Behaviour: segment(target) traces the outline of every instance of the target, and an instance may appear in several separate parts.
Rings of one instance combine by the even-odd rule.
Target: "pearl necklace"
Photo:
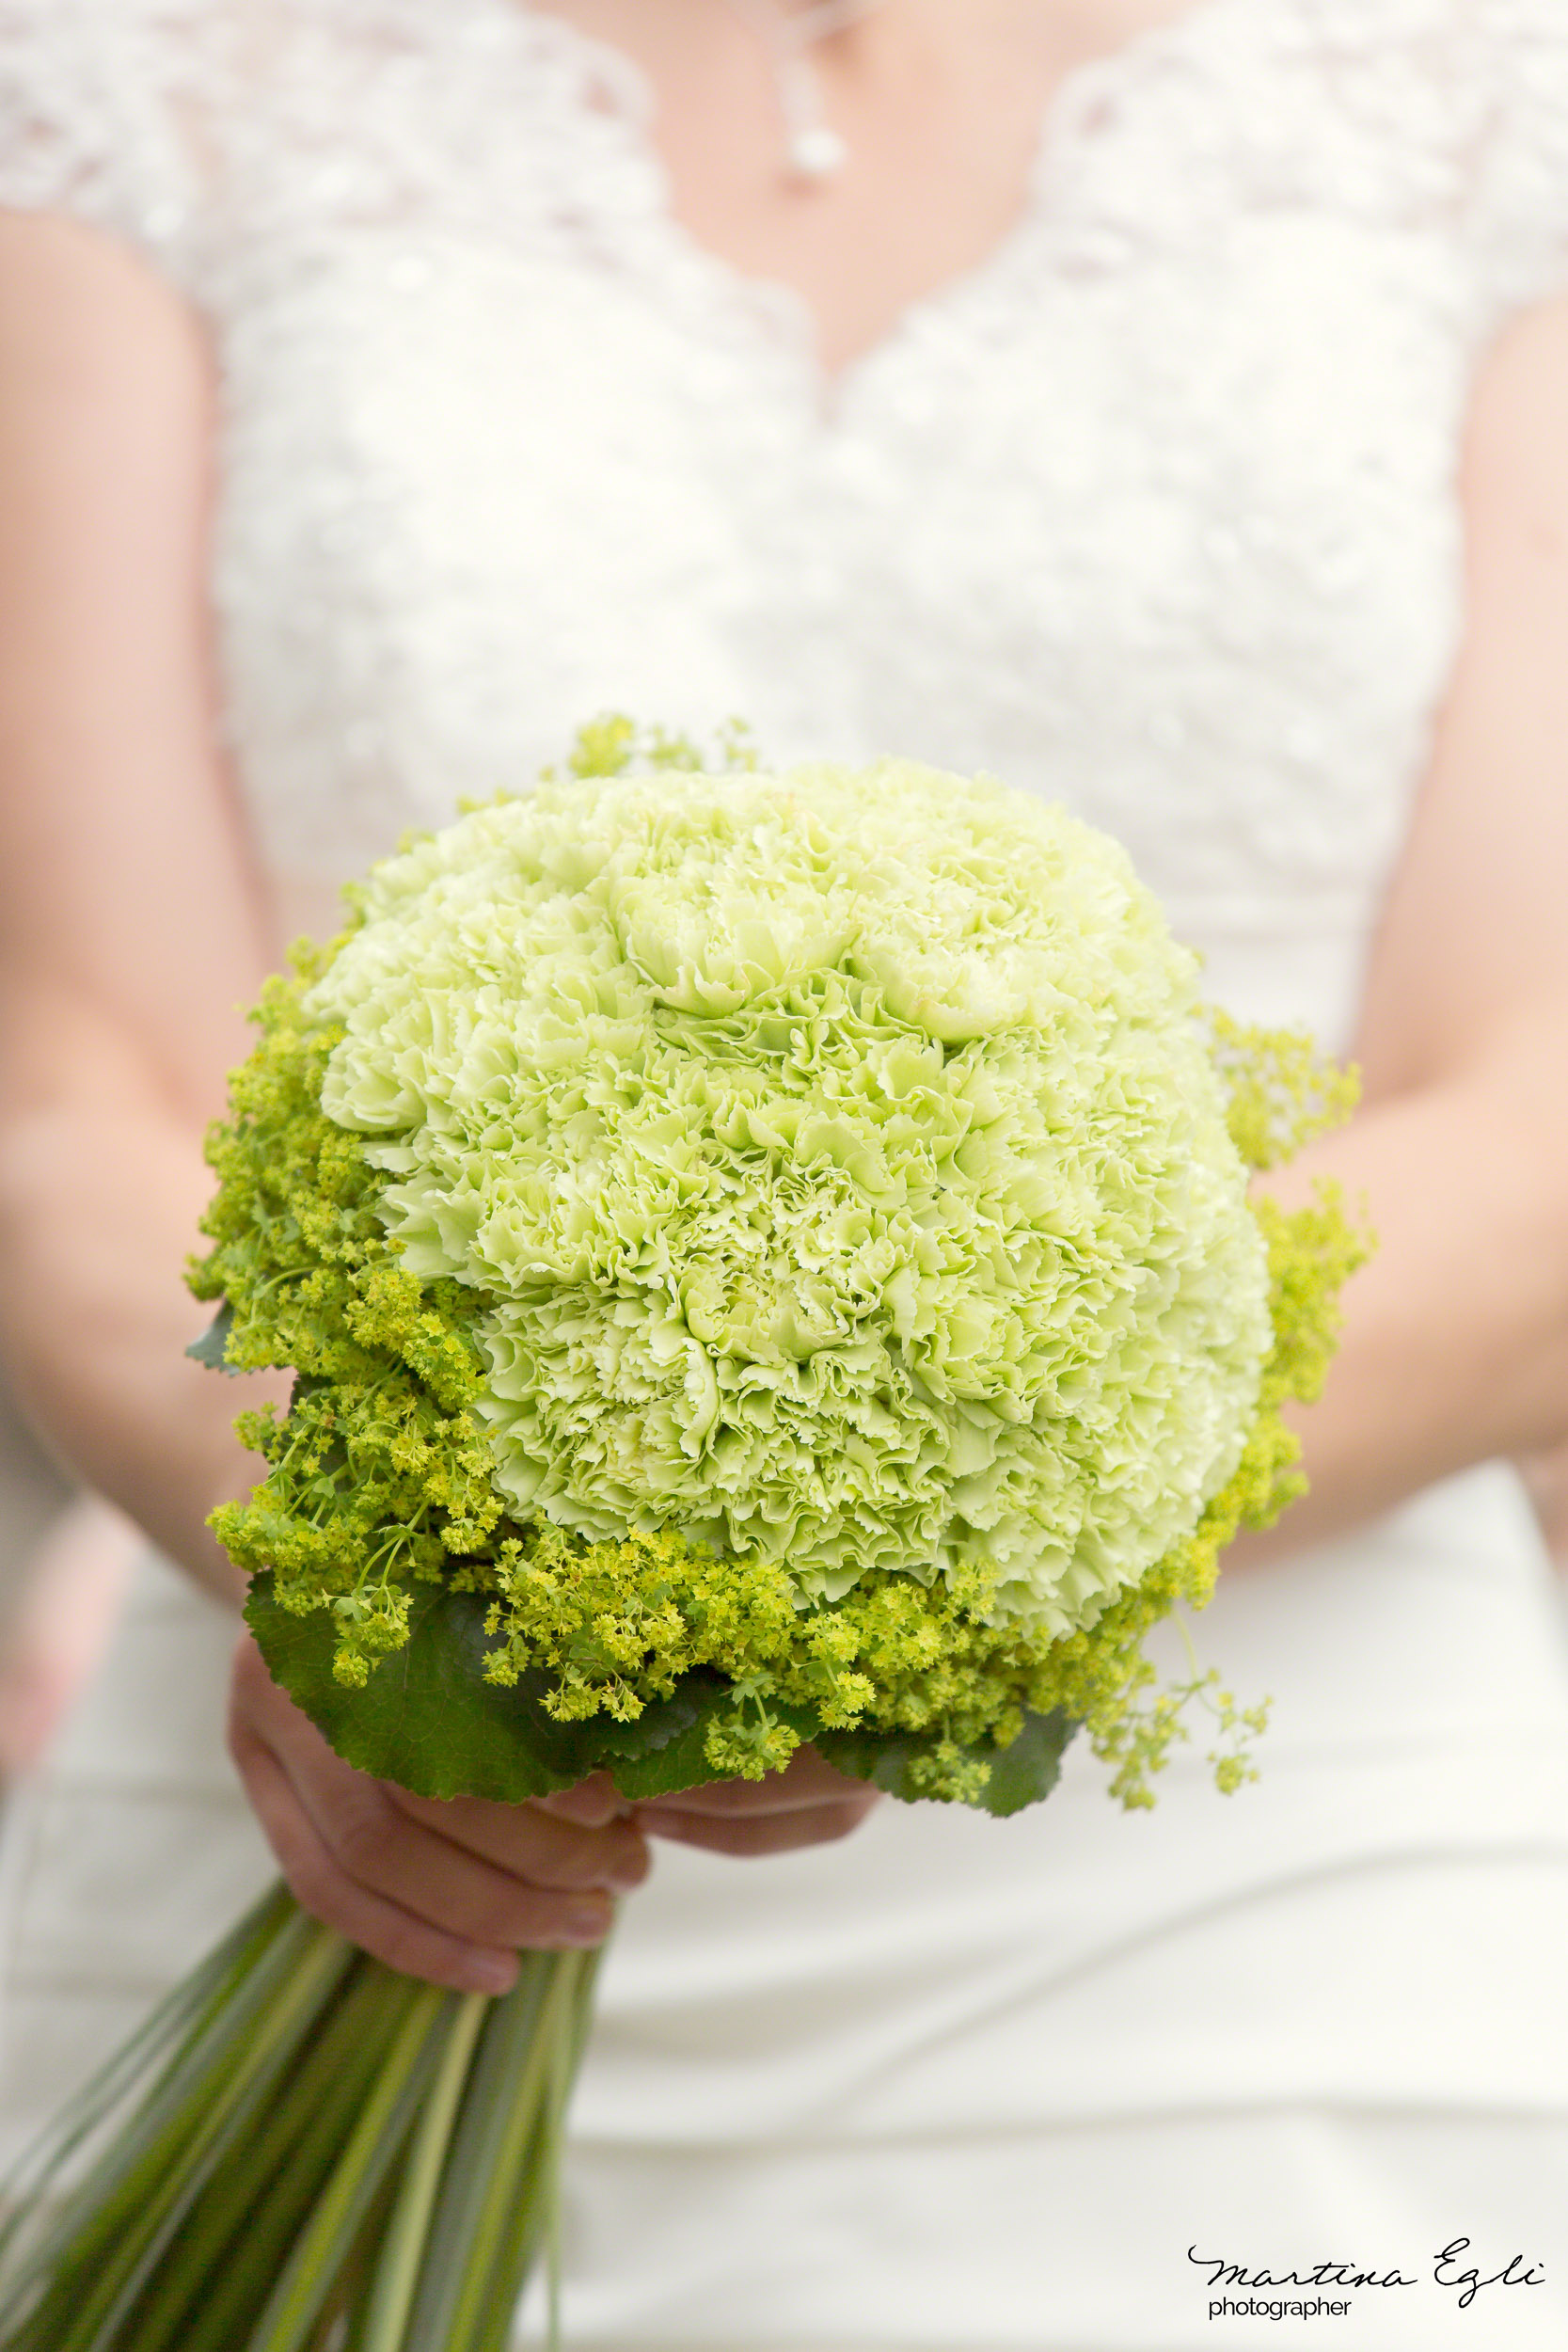
[[[816,44],[870,15],[884,0],[819,0],[800,10],[787,10],[779,0],[731,0],[731,4],[752,25],[768,52],[785,135],[785,156],[789,176],[809,186],[820,186],[841,172],[849,156],[847,143],[826,119],[820,87],[808,54]]]

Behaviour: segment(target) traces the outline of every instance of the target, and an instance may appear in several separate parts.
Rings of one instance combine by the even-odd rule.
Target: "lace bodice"
[[[1117,833],[1234,1003],[1341,1030],[1460,624],[1455,453],[1476,355],[1503,314],[1568,271],[1568,24],[1560,0],[1213,0],[1069,79],[1046,122],[1026,215],[985,266],[914,308],[886,342],[832,384],[821,377],[800,304],[705,255],[671,217],[642,83],[626,60],[514,0],[0,0],[0,199],[71,209],[149,250],[211,320],[224,383],[224,453],[214,567],[232,737],[263,857],[287,886],[334,882],[456,799],[523,780],[607,705],[703,730],[741,712],[770,755],[907,753],[1036,787]]]

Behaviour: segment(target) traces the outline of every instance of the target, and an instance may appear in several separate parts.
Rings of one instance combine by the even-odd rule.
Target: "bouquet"
[[[221,1307],[199,1354],[227,1368],[291,1367],[290,1406],[241,1419],[268,1475],[214,1523],[252,1582],[247,1613],[270,1669],[349,1762],[425,1796],[528,1800],[607,1769],[628,1800],[782,1767],[800,1743],[895,1795],[1011,1812],[1047,1794],[1069,1739],[1083,1729],[1125,1803],[1141,1804],[1195,1694],[1218,1716],[1217,1780],[1236,1787],[1260,1718],[1203,1678],[1160,1693],[1139,1645],[1157,1619],[1210,1595],[1222,1545],[1274,1517],[1299,1483],[1279,1406],[1319,1386],[1357,1240],[1335,1198],[1286,1215],[1247,1184],[1352,1099],[1302,1039],[1245,1031],[1200,1006],[1196,970],[1116,845],[1037,800],[903,762],[762,774],[733,743],[719,764],[617,720],[585,731],[567,771],[406,844],[353,891],[346,930],[270,985],[211,1157],[220,1181],[193,1288]],[[184,1984],[59,2126],[5,2233],[0,2344],[13,2352],[499,2352],[531,2260],[552,2241],[556,2148],[591,2004],[590,1956],[534,1953],[507,1996],[448,1994],[393,1974],[302,1914],[279,1888]]]

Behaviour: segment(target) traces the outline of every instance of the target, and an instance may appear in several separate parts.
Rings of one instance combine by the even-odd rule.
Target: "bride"
[[[156,1546],[117,1652],[9,1829],[11,2134],[55,2099],[271,1866],[216,1748],[217,1691],[238,1594],[202,1522],[250,1473],[227,1428],[238,1396],[182,1359],[198,1318],[178,1279],[207,1187],[199,1149],[261,976],[401,829],[531,774],[606,706],[704,732],[741,711],[771,758],[900,752],[1038,789],[1119,834],[1233,1012],[1305,1025],[1363,1064],[1364,1107],[1306,1167],[1367,1201],[1380,1249],[1351,1290],[1341,1359],[1304,1427],[1313,1491],[1279,1537],[1236,1563],[1200,1636],[1244,1698],[1275,1695],[1260,1786],[1222,1805],[1195,1753],[1148,1816],[1117,1816],[1081,1758],[1049,1804],[1011,1824],[877,1804],[807,1757],[775,1782],[626,1808],[599,1783],[540,1806],[429,1805],[343,1768],[238,1645],[230,1735],[244,1795],[300,1899],[393,1963],[448,1985],[503,1985],[518,1946],[599,1939],[627,1889],[577,2114],[569,2313],[578,2352],[1177,2351],[1206,2342],[1213,2271],[1349,2263],[1410,2283],[1355,2293],[1340,2344],[1434,2347],[1479,2328],[1452,2277],[1521,2269],[1481,2298],[1502,2352],[1561,2342],[1568,2178],[1568,1669],[1541,1546],[1505,1459],[1568,1434],[1568,928],[1562,918],[1568,628],[1568,37],[1559,0],[0,0],[0,1249],[8,1359],[40,1426]]]

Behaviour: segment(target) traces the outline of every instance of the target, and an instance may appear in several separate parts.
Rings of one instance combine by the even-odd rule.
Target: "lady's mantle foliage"
[[[1026,1709],[1085,1719],[1132,1790],[1172,1725],[1131,1709],[1140,1632],[1180,1597],[1205,1597],[1219,1543],[1283,1501],[1291,1454],[1275,1407],[1320,1379],[1351,1241],[1332,1203],[1294,1220],[1248,1209],[1245,1171],[1332,1106],[1300,1044],[1211,1031],[1196,1015],[1194,970],[1115,845],[1037,802],[907,764],[759,773],[624,772],[630,743],[611,728],[568,779],[477,811],[376,868],[337,948],[267,991],[259,1052],[237,1077],[199,1292],[230,1301],[229,1361],[292,1365],[300,1376],[286,1422],[251,1422],[272,1475],[219,1529],[244,1565],[271,1567],[285,1609],[333,1612],[340,1679],[357,1684],[405,1638],[414,1582],[432,1577],[492,1596],[493,1678],[545,1672],[552,1714],[632,1721],[694,1674],[724,1677],[705,1750],[712,1770],[765,1770],[809,1731],[915,1739],[911,1788],[979,1796],[987,1750],[1017,1734]]]

